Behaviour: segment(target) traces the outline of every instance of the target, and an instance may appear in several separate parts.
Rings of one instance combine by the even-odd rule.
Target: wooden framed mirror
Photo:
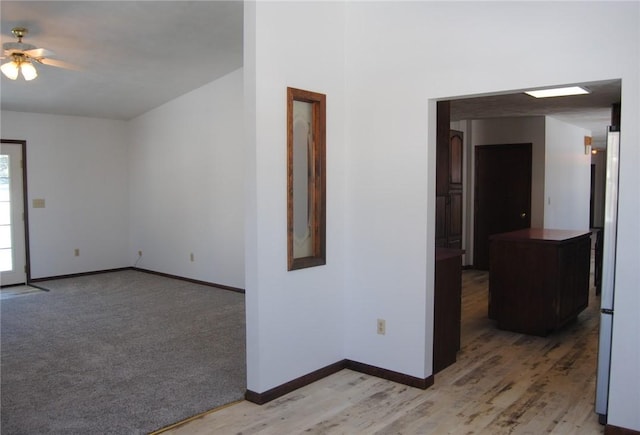
[[[294,270],[326,264],[326,177],[325,173],[326,157],[325,149],[326,129],[326,95],[288,87],[287,92],[287,214],[288,270]]]

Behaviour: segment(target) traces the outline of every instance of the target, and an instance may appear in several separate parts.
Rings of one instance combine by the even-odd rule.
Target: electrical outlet
[[[193,262],[194,262],[194,254],[192,253],[190,253],[190,261]]]
[[[386,323],[384,319],[377,319],[377,334],[381,335],[385,335],[386,331]]]
[[[79,248],[75,248],[74,251],[74,256],[76,256],[76,257],[80,255],[79,252]]]

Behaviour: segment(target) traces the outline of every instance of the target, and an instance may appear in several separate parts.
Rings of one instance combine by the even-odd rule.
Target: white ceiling
[[[0,3],[2,42],[13,42],[12,28],[17,26],[28,27],[29,33],[23,41],[56,52],[55,58],[78,66],[78,72],[36,64],[40,77],[30,82],[1,78],[1,105],[4,110],[74,115],[128,120],[243,66],[243,1],[4,1]],[[593,92],[589,95],[538,100],[519,93],[452,100],[451,111],[452,120],[516,116],[548,115],[591,130],[596,144],[604,144],[607,126],[610,122],[612,103],[620,101],[620,80],[585,84]]]
[[[10,30],[17,26],[27,27],[29,31],[23,42],[53,51],[55,58],[78,66],[80,71],[71,71],[44,65],[35,65],[39,72],[38,78],[30,82],[1,78],[1,104],[3,110],[64,114],[117,119],[130,119],[175,98],[242,67],[243,2],[239,1],[4,1],[0,2],[2,42],[16,42]]]
[[[600,148],[605,148],[607,128],[611,124],[612,104],[621,102],[621,80],[612,80],[600,82],[582,83],[578,84],[589,90],[590,94],[573,96],[536,99],[521,92],[472,98],[457,99],[451,100],[451,121],[470,119],[479,119],[522,116],[542,116],[547,115],[568,123],[590,130],[592,134],[594,146]],[[555,87],[574,84],[558,83]]]

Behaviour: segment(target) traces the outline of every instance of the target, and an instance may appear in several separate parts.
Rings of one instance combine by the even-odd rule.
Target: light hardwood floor
[[[590,290],[590,306],[574,322],[562,330],[544,338],[497,330],[492,321],[486,318],[488,277],[486,272],[464,271],[461,346],[457,362],[436,375],[434,385],[424,391],[348,370],[344,370],[262,406],[243,401],[218,410],[165,432],[176,435],[219,434],[540,434],[604,434],[593,410],[595,386],[599,301]]]

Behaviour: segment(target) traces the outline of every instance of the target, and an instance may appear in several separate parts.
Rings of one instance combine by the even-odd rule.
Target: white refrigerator
[[[618,198],[619,150],[620,131],[608,131],[606,154],[605,206],[602,263],[601,310],[597,370],[595,411],[599,415],[600,424],[605,424],[607,420],[611,346],[612,331],[614,311],[615,277]]]

